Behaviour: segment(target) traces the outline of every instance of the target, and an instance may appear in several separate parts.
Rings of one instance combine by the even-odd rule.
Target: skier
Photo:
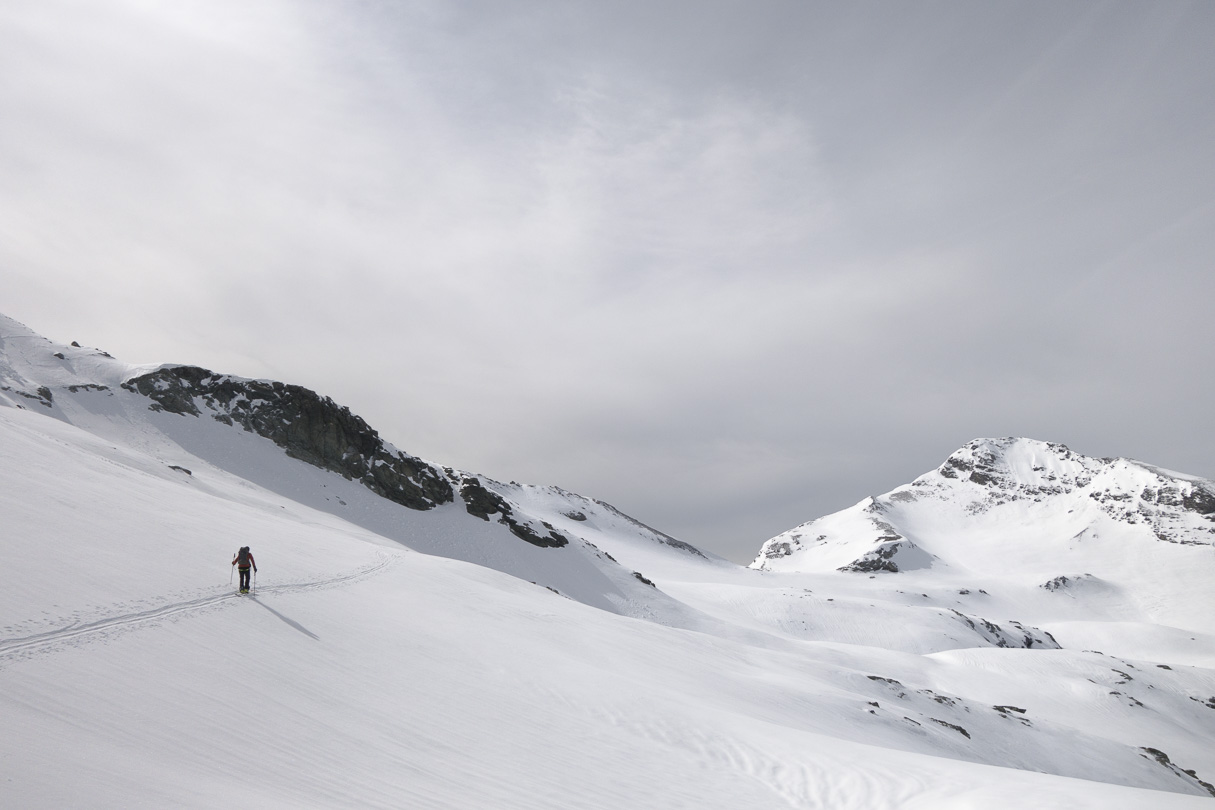
[[[240,576],[240,593],[249,593],[250,571],[250,566],[255,573],[257,571],[256,564],[248,546],[244,546],[239,549],[232,562],[232,565],[237,566]]]

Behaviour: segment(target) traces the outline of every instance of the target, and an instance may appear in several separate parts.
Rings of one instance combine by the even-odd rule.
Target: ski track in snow
[[[0,639],[0,671],[15,662],[37,655],[53,652],[68,646],[73,647],[110,634],[106,631],[120,631],[132,629],[167,618],[197,612],[243,598],[245,595],[225,589],[222,593],[165,605],[149,610],[101,618],[84,623],[77,622],[58,629],[23,637]],[[379,574],[398,562],[401,555],[381,554],[378,562],[339,576],[316,580],[256,587],[250,595],[296,593],[342,586]]]
[[[148,409],[147,399],[118,387],[136,369],[92,350],[52,344],[1,319],[0,407],[0,472],[11,533],[0,636],[6,719],[0,752],[0,805],[36,808],[163,806],[538,808],[666,807],[867,810],[1048,807],[1091,808],[1197,807],[1214,772],[1209,562],[1208,483],[1130,462],[1082,458],[1059,446],[1025,440],[976,440],[918,481],[772,538],[760,572],[712,561],[602,503],[562,490],[477,479],[529,525],[551,526],[578,542],[562,553],[519,543],[502,525],[453,503],[427,513],[401,509],[358,482],[286,454],[273,439],[228,422]],[[254,537],[282,576],[250,594],[257,608],[232,608],[235,587],[203,578],[231,536]],[[1063,650],[994,649],[1039,631],[1057,633]],[[232,636],[257,655],[215,656]],[[131,557],[139,560],[140,590],[126,586]],[[232,738],[226,711],[239,710],[243,733]],[[498,575],[559,592],[563,601]],[[261,615],[264,609],[310,642]]]

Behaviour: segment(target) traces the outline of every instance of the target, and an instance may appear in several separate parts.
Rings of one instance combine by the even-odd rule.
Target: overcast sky
[[[1027,436],[1064,443],[1085,455],[1130,457],[1215,479],[1215,2],[489,2],[346,0],[8,0],[0,6],[0,310],[54,340],[100,347],[129,362],[176,362],[307,385],[352,408],[404,451],[502,480],[559,485],[609,502],[657,529],[744,563],[770,535],[914,479],[975,436]]]

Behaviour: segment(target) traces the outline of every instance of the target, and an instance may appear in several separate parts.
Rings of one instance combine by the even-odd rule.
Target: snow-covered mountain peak
[[[1075,555],[1077,538],[1120,537],[1188,545],[1209,545],[1215,542],[1215,483],[1126,459],[1093,458],[1081,455],[1060,444],[1020,438],[974,439],[948,457],[938,469],[884,495],[868,498],[849,509],[803,524],[767,541],[752,566],[763,570],[893,572],[953,564],[1007,566],[1015,559],[1036,573],[1042,566],[1063,565]]]
[[[1051,505],[1067,504],[1069,514],[1081,505],[1097,505],[1108,517],[1128,525],[1149,525],[1160,539],[1181,542],[1203,542],[1205,538],[1186,536],[1185,526],[1201,529],[1208,528],[1191,518],[1211,518],[1215,513],[1215,485],[1208,481],[1124,458],[1091,458],[1074,452],[1064,445],[1021,438],[974,440],[953,454],[932,475],[921,477],[912,486],[932,490],[935,477],[947,478],[953,486],[937,487],[937,499],[956,502],[958,496],[974,495],[975,490],[957,486],[964,483],[982,487],[981,493],[966,506],[969,511],[977,512],[1019,501],[1042,505],[1037,511],[1048,511]],[[888,498],[908,497],[895,491]]]
[[[1104,462],[1076,454],[1064,445],[1024,438],[1004,438],[1000,439],[975,439],[950,455],[936,472],[943,477],[970,481],[980,485],[1015,491],[1019,489],[1039,489],[1051,491],[1060,491],[1086,485],[1091,478],[1101,467]]]
[[[1000,499],[1038,498],[1073,493],[1081,490],[1110,491],[1122,495],[1140,494],[1144,492],[1175,491],[1188,495],[1202,488],[1203,480],[1125,458],[1093,458],[1076,453],[1064,445],[1024,438],[975,439],[949,456],[935,472],[917,480],[916,485],[923,487],[931,484],[935,476],[981,486]]]

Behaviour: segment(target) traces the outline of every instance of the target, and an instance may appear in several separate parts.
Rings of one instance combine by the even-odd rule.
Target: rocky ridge
[[[1044,533],[1063,525],[1060,515],[1069,515],[1068,525],[1079,525],[1070,536],[1076,543],[1096,537],[1100,518],[1115,526],[1148,533],[1158,541],[1182,545],[1215,545],[1215,483],[1127,459],[1093,458],[1079,454],[1060,444],[1018,438],[975,439],[949,456],[936,470],[881,496],[871,497],[849,509],[800,525],[765,542],[752,567],[767,570],[799,570],[807,564],[860,573],[896,573],[938,564],[939,554],[923,545],[932,538],[910,531],[907,526],[925,523],[924,516],[934,514],[987,531],[998,526],[1011,509],[1041,517]]]
[[[1093,501],[1112,519],[1130,525],[1142,524],[1150,528],[1161,541],[1191,544],[1211,543],[1202,534],[1215,535],[1215,483],[1173,473],[1125,458],[1089,458],[1076,453],[1061,444],[1015,439],[981,439],[972,441],[950,456],[936,471],[940,478],[977,484],[985,490],[968,508],[974,515],[1016,501],[1042,502],[1046,498],[1081,495]],[[1014,451],[1032,447],[1034,460],[1028,464]],[[914,482],[921,489],[933,487],[930,476]],[[1210,525],[1195,525],[1194,517],[1207,521]]]
[[[207,416],[228,426],[238,426],[274,442],[289,456],[356,481],[379,496],[411,509],[423,511],[454,501],[457,492],[469,514],[489,522],[491,517],[519,538],[541,548],[562,548],[570,539],[548,523],[527,518],[480,477],[448,468],[440,468],[389,446],[365,420],[328,398],[304,387],[273,381],[247,379],[221,374],[197,366],[167,365],[122,383],[124,389],[148,398],[152,410],[193,417]]]
[[[236,425],[271,440],[292,457],[355,480],[382,497],[414,510],[425,510],[453,500],[453,487],[442,471],[385,443],[374,429],[347,408],[302,386],[267,381],[243,379],[193,366],[167,366],[126,381],[121,387],[151,399],[150,409],[199,418],[206,412],[215,420],[230,426]]]

